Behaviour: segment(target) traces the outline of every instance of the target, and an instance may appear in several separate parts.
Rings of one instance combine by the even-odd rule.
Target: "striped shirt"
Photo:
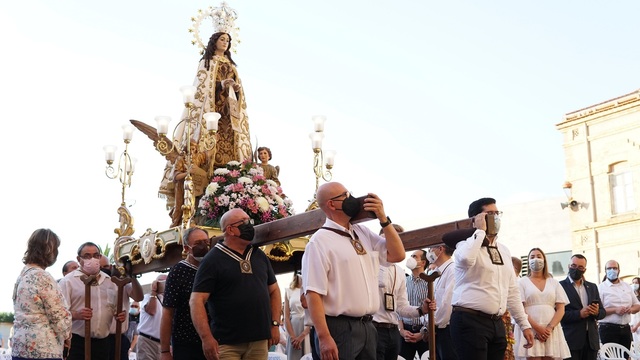
[[[407,294],[408,300],[411,305],[416,307],[421,306],[422,302],[427,298],[428,290],[428,285],[426,281],[418,277],[414,277],[413,275],[409,275],[406,282],[407,290]],[[402,322],[406,324],[416,325],[420,325],[424,323],[422,317],[408,318],[402,317]]]

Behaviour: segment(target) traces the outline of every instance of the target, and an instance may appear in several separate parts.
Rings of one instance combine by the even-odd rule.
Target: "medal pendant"
[[[367,253],[362,244],[359,240],[353,239],[351,239],[351,242],[355,250],[358,255],[363,255]]]
[[[250,262],[247,260],[240,260],[240,264],[241,272],[245,274],[252,274],[252,268]]]

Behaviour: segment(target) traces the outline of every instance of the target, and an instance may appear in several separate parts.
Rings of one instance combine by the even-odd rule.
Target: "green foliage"
[[[14,314],[10,312],[0,312],[0,322],[9,323],[13,323],[14,319]]]

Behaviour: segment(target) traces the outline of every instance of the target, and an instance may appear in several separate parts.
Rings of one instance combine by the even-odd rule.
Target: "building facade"
[[[570,213],[572,250],[576,253],[581,253],[587,257],[588,262],[586,278],[601,281],[604,271],[604,264],[611,259],[619,261],[621,269],[621,277],[637,276],[640,272],[640,216],[638,209],[640,186],[640,90],[597,104],[565,115],[563,121],[555,126],[563,134],[563,144],[566,162],[566,179],[570,187],[565,211]]]

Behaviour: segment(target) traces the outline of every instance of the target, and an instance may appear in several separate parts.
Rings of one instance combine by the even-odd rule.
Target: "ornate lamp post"
[[[120,236],[131,236],[134,232],[133,223],[133,219],[126,206],[125,198],[126,188],[131,186],[131,181],[135,168],[136,159],[130,157],[128,150],[128,146],[131,141],[133,132],[133,126],[126,124],[122,126],[123,132],[123,140],[125,145],[125,149],[119,158],[117,169],[113,167],[117,147],[113,145],[107,145],[103,147],[105,154],[105,158],[107,165],[105,171],[105,175],[112,180],[118,178],[122,185],[121,194],[121,203],[118,212],[121,226],[113,231]]]
[[[187,174],[184,183],[184,199],[181,207],[182,211],[182,220],[183,228],[186,228],[194,212],[195,202],[195,198],[193,194],[193,181],[190,173],[188,169],[191,169],[192,159],[190,140],[194,134],[199,138],[199,146],[201,143],[206,151],[214,150],[216,145],[216,135],[218,127],[218,121],[222,115],[215,112],[210,112],[203,114],[207,132],[199,136],[203,126],[202,122],[194,116],[194,100],[196,89],[194,86],[184,86],[179,89],[182,92],[184,105],[187,110],[187,116],[178,123],[173,130],[173,140],[169,140],[166,135],[169,127],[170,117],[166,116],[157,116],[155,119],[157,123],[157,131],[159,138],[156,144],[157,150],[164,155],[168,154],[175,151],[177,155],[184,158]]]
[[[320,178],[326,181],[331,181],[332,177],[331,169],[333,168],[336,152],[332,150],[323,151],[322,147],[322,143],[324,136],[324,122],[326,121],[326,117],[322,115],[317,115],[312,117],[312,120],[314,124],[314,132],[309,134],[314,154],[314,162],[313,169],[316,178],[314,196],[307,209],[307,211],[318,208],[317,199],[317,193]]]

